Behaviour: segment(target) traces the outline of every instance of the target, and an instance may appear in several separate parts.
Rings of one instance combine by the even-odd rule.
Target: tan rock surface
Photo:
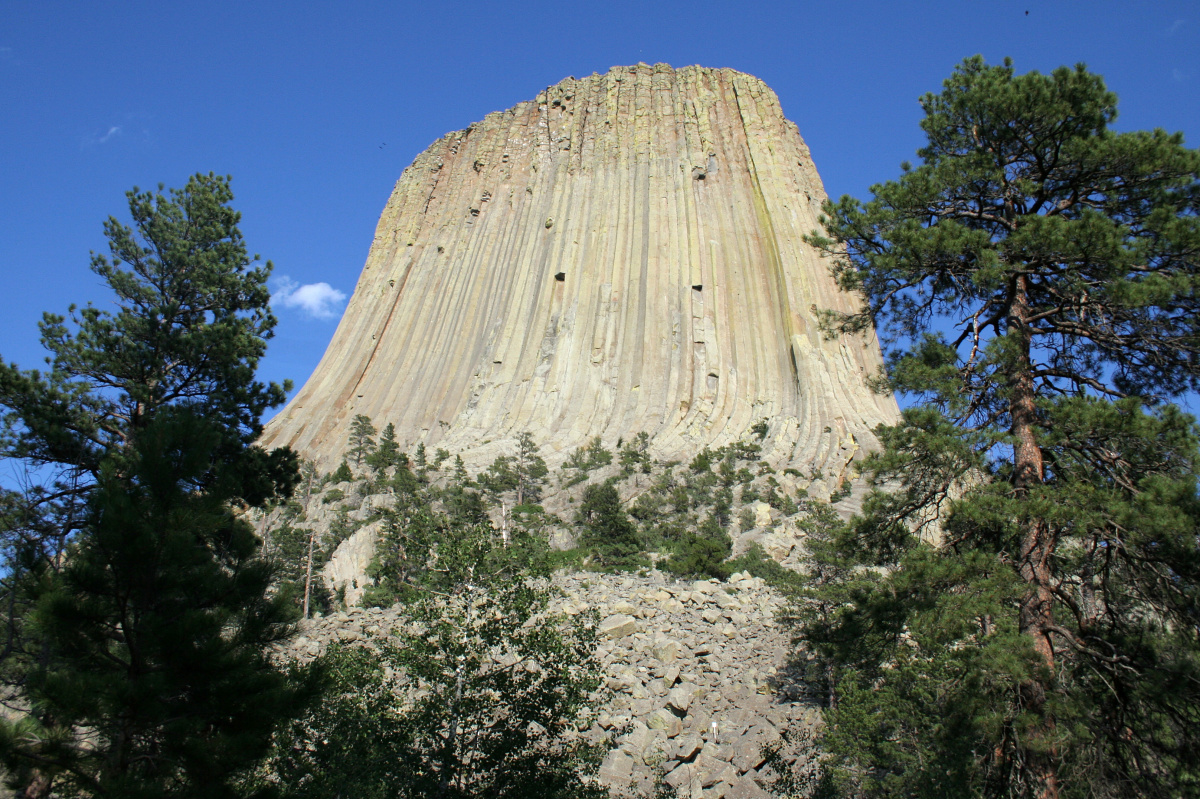
[[[774,464],[816,465],[836,479],[855,455],[874,444],[870,429],[897,416],[893,398],[873,395],[863,383],[881,362],[874,338],[822,339],[815,309],[851,307],[852,300],[837,291],[822,260],[800,238],[815,228],[825,194],[807,148],[771,90],[758,79],[732,70],[639,65],[558,83],[526,102],[437,140],[403,172],[381,217],[365,267],[337,332],[312,377],[266,430],[265,444],[292,446],[329,470],[341,458],[352,417],[365,413],[378,427],[393,422],[402,446],[446,447],[475,468],[513,450],[516,434],[529,429],[551,465],[597,434],[611,450],[618,438],[649,432],[653,457],[672,460],[739,439],[759,419],[771,420],[763,454]]]

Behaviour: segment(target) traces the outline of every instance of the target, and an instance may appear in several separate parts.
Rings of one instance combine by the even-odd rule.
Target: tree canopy
[[[830,256],[841,288],[863,296],[861,312],[824,316],[830,333],[877,329],[888,357],[881,387],[905,392],[919,403],[882,435],[886,450],[868,465],[875,478],[895,490],[870,497],[863,516],[835,537],[821,584],[812,589],[803,631],[837,673],[828,742],[846,759],[832,773],[844,789],[869,795],[1172,796],[1195,790],[1200,776],[1200,644],[1197,639],[1200,554],[1197,550],[1197,439],[1194,420],[1163,401],[1200,385],[1200,155],[1163,130],[1115,133],[1116,97],[1084,66],[1020,75],[975,56],[959,65],[939,93],[923,96],[925,145],[898,179],[874,186],[867,203],[847,197],[825,206],[824,233],[809,238]]]
[[[274,325],[266,283],[272,265],[254,266],[242,239],[227,177],[194,175],[182,190],[127,193],[133,229],[112,218],[104,225],[111,255],[93,255],[92,268],[115,293],[114,313],[89,305],[69,318],[47,313],[40,326],[51,369],[45,373],[0,365],[3,457],[28,468],[31,489],[6,493],[8,513],[0,514],[5,560],[3,589],[10,633],[0,669],[16,713],[0,725],[0,752],[9,774],[31,797],[69,790],[88,796],[232,796],[234,777],[264,753],[277,718],[298,712],[306,687],[291,686],[266,658],[264,647],[290,632],[284,597],[268,598],[271,574],[243,510],[290,494],[297,480],[297,457],[288,449],[265,451],[255,446],[262,411],[283,401],[284,387],[258,382],[254,373]]]

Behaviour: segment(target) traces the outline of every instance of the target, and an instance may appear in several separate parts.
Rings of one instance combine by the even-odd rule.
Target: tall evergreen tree
[[[373,425],[370,418],[361,414],[357,414],[352,421],[349,440],[350,449],[349,454],[353,460],[356,469],[360,469],[363,461],[368,460],[375,450],[376,444],[374,438],[377,431]]]
[[[626,568],[642,566],[646,561],[642,554],[636,527],[630,519],[621,504],[617,489],[609,482],[586,486],[576,520],[585,529],[580,543],[589,549],[600,565],[607,568]]]
[[[541,489],[548,471],[545,461],[538,455],[539,449],[529,431],[523,431],[518,438],[518,450],[513,462],[513,469],[516,480],[516,506],[537,502],[540,498]]]
[[[64,567],[41,589],[33,623],[49,657],[26,671],[22,693],[34,712],[0,732],[0,750],[16,776],[33,764],[56,778],[52,786],[60,794],[121,797],[236,796],[231,780],[265,754],[275,723],[299,710],[297,690],[269,663],[264,648],[291,633],[291,612],[283,598],[266,599],[272,576],[249,523],[232,512],[229,502],[237,487],[221,480],[200,490],[222,437],[220,429],[189,411],[163,409],[139,433],[134,450],[106,460],[89,499],[89,521],[70,549]]]
[[[230,776],[263,748],[274,713],[286,713],[299,698],[263,658],[262,647],[286,633],[279,605],[266,600],[267,570],[257,558],[257,542],[238,512],[290,493],[297,479],[297,459],[289,450],[263,451],[252,444],[261,431],[260,413],[284,399],[284,387],[257,382],[254,372],[274,325],[266,284],[271,265],[255,266],[242,241],[228,179],[211,175],[194,175],[184,188],[163,193],[128,192],[133,229],[111,218],[105,225],[111,255],[93,255],[92,266],[117,295],[115,313],[89,306],[70,317],[46,314],[41,337],[51,355],[48,373],[0,365],[0,407],[4,409],[3,456],[30,467],[30,475],[50,477],[13,501],[20,513],[4,514],[7,565],[3,575],[10,629],[19,630],[2,664],[9,691],[28,712],[0,725],[0,750],[12,779],[24,780],[27,795],[44,795],[60,786],[99,796],[228,795]],[[262,694],[262,704],[250,708],[246,686]]]
[[[368,458],[369,465],[378,472],[383,472],[390,468],[398,466],[400,462],[401,451],[395,436],[395,429],[394,424],[389,422],[385,427],[382,432],[377,446]]]
[[[866,204],[847,197],[825,206],[825,233],[811,238],[831,256],[840,286],[864,297],[860,313],[826,316],[831,333],[880,329],[888,353],[887,385],[924,402],[882,435],[887,451],[871,465],[877,478],[898,482],[900,490],[870,499],[866,515],[839,538],[838,554],[880,571],[871,581],[856,567],[828,583],[821,616],[811,616],[803,631],[840,670],[827,740],[842,758],[837,777],[867,795],[1172,796],[1196,792],[1200,778],[1200,644],[1197,639],[1200,556],[1197,551],[1196,434],[1192,420],[1161,401],[1200,384],[1200,155],[1164,131],[1115,133],[1116,97],[1084,67],[1021,75],[974,57],[960,64],[939,93],[922,98],[927,144],[897,180],[874,186]]]

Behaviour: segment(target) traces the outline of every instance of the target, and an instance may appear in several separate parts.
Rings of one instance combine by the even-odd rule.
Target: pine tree
[[[249,523],[233,514],[229,502],[236,486],[221,482],[196,492],[221,444],[221,429],[187,410],[161,409],[139,432],[134,449],[106,459],[90,496],[88,524],[69,549],[64,567],[42,587],[33,622],[51,657],[25,673],[21,693],[36,711],[0,734],[6,763],[19,777],[32,763],[55,777],[54,791],[76,795],[132,797],[236,795],[231,781],[265,754],[276,723],[300,710],[298,690],[268,661],[264,648],[291,634],[292,612],[283,596],[267,600],[272,571],[258,556],[259,543]]]
[[[353,460],[355,469],[361,469],[362,462],[370,457],[375,450],[375,442],[374,437],[377,432],[372,423],[370,418],[359,413],[354,418],[352,422],[349,439],[349,455]]]
[[[518,438],[518,450],[513,462],[513,469],[516,480],[516,506],[537,502],[540,498],[540,491],[549,470],[544,461],[538,454],[539,448],[535,443],[529,431],[523,431]]]
[[[394,424],[389,422],[382,431],[378,445],[368,458],[368,464],[379,473],[399,465],[401,452],[395,436],[395,429]]]
[[[630,441],[619,447],[619,460],[624,474],[649,474],[651,470],[651,459],[648,452],[649,440],[649,434],[642,430]],[[640,485],[640,476],[635,476],[635,486]]]
[[[0,750],[9,774],[32,797],[70,788],[96,796],[228,795],[230,780],[261,751],[275,719],[299,710],[299,696],[263,657],[263,647],[287,633],[282,606],[266,598],[269,570],[257,556],[259,545],[239,512],[290,494],[297,480],[297,458],[288,450],[263,451],[255,446],[262,411],[284,400],[284,387],[257,382],[254,372],[274,325],[266,284],[272,265],[254,266],[241,237],[227,177],[195,175],[184,188],[161,193],[128,192],[133,229],[110,217],[105,226],[111,256],[93,255],[92,268],[115,291],[116,312],[89,306],[68,318],[46,313],[41,328],[51,368],[45,373],[0,365],[0,407],[4,408],[3,454],[46,480],[22,495],[6,494],[19,512],[0,514],[7,548],[3,582],[11,635],[2,670],[11,698],[27,711],[0,724]]]
[[[886,451],[869,466],[877,479],[899,487],[868,500],[865,516],[837,539],[837,556],[857,564],[814,596],[829,600],[803,631],[835,668],[837,704],[826,737],[838,760],[833,779],[864,795],[1173,796],[1195,791],[1200,779],[1200,659],[1195,598],[1200,587],[1196,485],[1198,459],[1194,421],[1162,401],[1200,385],[1200,155],[1164,131],[1115,133],[1116,97],[1084,67],[1021,75],[974,57],[960,64],[939,93],[922,98],[928,143],[898,179],[875,186],[869,203],[846,197],[825,206],[825,234],[810,239],[832,256],[840,285],[865,299],[861,313],[826,316],[830,333],[879,329],[887,351],[887,385],[922,402],[882,435]],[[861,567],[880,570],[864,582]]]
[[[329,475],[329,481],[335,483],[352,482],[354,478],[353,474],[350,469],[348,463],[343,458],[336,470]]]
[[[616,488],[609,482],[587,486],[584,491],[577,520],[585,529],[581,543],[591,551],[599,564],[607,568],[630,568],[644,565],[647,561],[641,554],[641,546],[637,536],[637,530],[622,507]]]

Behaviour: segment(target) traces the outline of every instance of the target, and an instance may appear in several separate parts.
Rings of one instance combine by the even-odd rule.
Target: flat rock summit
[[[881,364],[873,336],[826,339],[818,328],[817,309],[852,309],[855,299],[839,293],[821,257],[801,239],[817,225],[825,192],[807,148],[771,90],[757,78],[732,70],[640,64],[554,84],[526,102],[438,139],[403,172],[380,218],[370,253],[344,317],[314,375],[266,429],[264,444],[289,445],[329,470],[342,456],[353,416],[363,413],[380,427],[393,422],[401,447],[445,448],[477,467],[511,451],[520,432],[530,430],[551,466],[598,435],[607,447],[645,431],[655,459],[679,459],[738,440],[756,421],[771,420],[762,456],[771,463],[842,473],[856,456],[875,444],[870,430],[898,414],[893,398],[873,394],[864,382]]]

